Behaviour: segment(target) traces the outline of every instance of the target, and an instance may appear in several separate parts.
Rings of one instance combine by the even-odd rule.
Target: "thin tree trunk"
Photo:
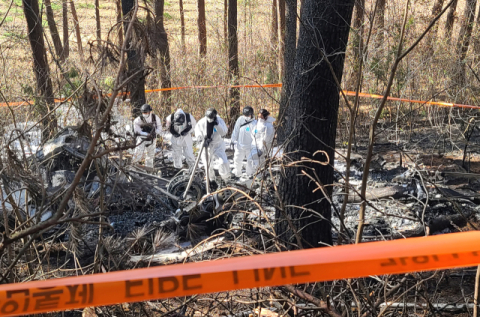
[[[285,122],[287,131],[291,131],[291,137],[285,147],[284,153],[288,153],[289,162],[296,162],[303,160],[301,164],[285,168],[286,177],[281,178],[279,187],[280,205],[276,212],[277,223],[276,228],[276,235],[284,241],[296,243],[297,247],[309,248],[322,246],[321,242],[332,245],[331,228],[331,199],[333,179],[333,163],[338,112],[340,87],[336,86],[336,79],[341,82],[345,57],[344,53],[346,49],[354,0],[304,0],[301,13],[301,20],[295,65],[295,76],[293,92],[290,104],[286,111],[288,118]],[[329,161],[326,165],[310,162],[309,160],[324,162]],[[286,248],[293,248],[291,244]]]
[[[79,22],[74,3],[73,1],[70,1],[71,8],[73,20],[74,20],[74,25],[76,34],[77,42],[78,49],[81,60],[82,61],[84,61],[84,55],[83,51],[82,40],[80,31]]]
[[[375,15],[375,21],[376,31],[375,46],[375,50],[378,56],[378,50],[381,49],[382,45],[384,41],[385,23],[385,14],[386,0],[378,0],[377,5],[377,11]]]
[[[463,17],[463,21],[461,27],[457,44],[458,60],[459,68],[458,79],[460,84],[464,83],[465,77],[465,68],[464,61],[466,57],[470,43],[475,15],[476,7],[477,0],[467,0],[465,8]]]
[[[44,0],[46,11],[47,20],[51,35],[55,50],[57,58],[58,58],[63,61],[63,51],[62,42],[60,38],[59,34],[54,18],[54,14],[51,5],[51,0]]]
[[[238,25],[237,20],[237,0],[228,0],[228,44],[229,72],[230,84],[238,85],[239,72],[238,57],[238,38],[237,29]],[[240,113],[240,93],[238,88],[230,88],[229,92],[230,102],[230,110],[229,115],[230,119],[229,130],[232,131],[236,121]]]
[[[96,36],[98,43],[98,45],[101,45],[101,26],[100,15],[99,0],[95,0],[95,11],[96,29]]]
[[[358,81],[358,80],[362,75],[360,71],[360,61],[363,57],[364,35],[364,26],[365,0],[355,0],[355,13],[353,21],[353,37],[352,41],[353,53],[353,71],[348,84],[347,85],[348,89],[352,89]]]
[[[183,4],[183,0],[179,0],[180,11],[181,25],[181,37],[182,53],[185,54],[186,54],[185,34],[186,29],[185,28],[185,20]]]
[[[33,56],[33,69],[35,74],[37,91],[41,98],[36,104],[40,116],[44,117],[50,112],[54,105],[54,99],[52,82],[50,76],[48,62],[46,55],[41,17],[39,10],[38,0],[22,0],[24,13],[27,23],[29,40]],[[55,118],[51,116],[47,116],[42,122],[43,127],[42,136],[42,140],[46,140],[55,132],[57,123]]]
[[[160,42],[159,50],[160,64],[161,88],[171,88],[170,69],[170,56],[168,38],[164,25],[164,0],[155,0],[155,21],[156,29]],[[162,91],[161,105],[163,110],[167,113],[171,113],[171,91]]]
[[[475,60],[475,64],[480,58],[480,11],[479,9],[475,24],[476,25],[474,39],[474,46]]]
[[[447,15],[445,31],[445,35],[447,44],[450,44],[451,40],[452,32],[455,19],[455,15],[456,9],[458,2],[459,1],[455,0],[451,5],[449,11]]]
[[[278,66],[279,70],[280,78],[284,78],[284,60],[283,62],[285,51],[285,41],[286,15],[285,0],[278,0],[279,22],[279,50],[278,57],[279,55]]]
[[[127,89],[130,94],[130,100],[132,107],[132,117],[136,118],[141,115],[140,108],[142,105],[146,103],[145,88],[144,63],[144,59],[132,45],[132,38],[125,38],[127,53],[127,77],[133,76],[132,80],[127,85]],[[122,9],[124,25],[124,31],[127,32],[129,23],[133,19],[132,15],[136,0],[122,0]]]
[[[226,47],[228,47],[228,0],[224,0],[224,38]]]
[[[67,0],[62,0],[62,8],[63,28],[63,58],[64,60],[68,58],[69,56],[69,35],[68,14],[68,5]]]
[[[121,47],[123,46],[123,42],[124,38],[123,32],[122,13],[121,0],[116,0],[116,18],[118,26],[118,46]]]
[[[278,126],[277,141],[280,143],[284,141],[287,137],[283,122],[286,109],[289,105],[289,101],[293,90],[294,69],[296,52],[297,30],[297,0],[286,0],[286,19],[285,42],[284,59],[284,76],[282,80],[282,89],[280,102]]]
[[[207,48],[207,38],[206,23],[205,4],[205,0],[197,0],[198,8],[198,25],[199,33],[198,31],[199,47],[199,54],[202,58],[206,56]]]
[[[278,11],[277,0],[272,0],[272,14],[271,33],[271,43],[273,50],[276,50],[278,46]]]
[[[433,26],[433,27],[430,31],[425,40],[425,43],[426,51],[430,53],[426,55],[432,55],[432,54],[434,50],[434,45],[431,43],[437,38],[438,24],[437,24]],[[444,3],[444,0],[436,0],[432,9],[431,18],[432,19],[436,17],[441,11]]]

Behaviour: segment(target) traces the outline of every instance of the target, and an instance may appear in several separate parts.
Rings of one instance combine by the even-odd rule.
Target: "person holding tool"
[[[206,151],[203,151],[202,156],[202,162],[206,169],[208,165],[209,180],[211,181],[214,188],[216,184],[213,164],[214,160],[221,160],[221,163],[219,167],[219,173],[223,181],[226,182],[230,179],[230,165],[225,150],[225,146],[223,138],[226,134],[228,130],[227,126],[222,118],[217,115],[217,111],[213,108],[208,108],[204,117],[199,120],[195,128],[195,134],[198,142],[204,144],[205,150],[208,150],[208,163],[207,160]]]
[[[234,168],[233,172],[238,179],[242,176],[243,159],[248,158],[251,151],[252,145],[252,132],[257,122],[254,117],[254,111],[252,107],[246,106],[243,110],[243,115],[238,118],[235,125],[232,135],[231,139],[231,143],[235,150],[234,155]],[[246,174],[249,178],[254,173],[253,164],[248,164],[247,160]]]
[[[186,162],[189,168],[192,169],[195,163],[195,157],[193,151],[193,145],[192,134],[194,131],[196,124],[195,118],[189,113],[185,113],[182,109],[175,110],[177,111],[166,118],[166,129],[172,136],[171,140],[173,155],[174,167],[178,169],[182,169],[182,152],[185,157]]]
[[[255,127],[252,132],[252,146],[251,151],[247,160],[247,168],[250,168],[252,170],[256,170],[262,167],[266,160],[266,156],[270,150],[272,146],[275,133],[275,129],[272,123],[276,120],[272,117],[268,115],[271,114],[265,109],[260,109],[258,117],[258,121]]]
[[[145,166],[149,168],[153,169],[156,146],[156,139],[157,135],[161,135],[162,131],[161,119],[159,117],[152,113],[152,107],[148,104],[141,105],[142,114],[134,120],[134,131],[137,138],[137,144],[133,158],[132,163],[136,164],[145,157]]]

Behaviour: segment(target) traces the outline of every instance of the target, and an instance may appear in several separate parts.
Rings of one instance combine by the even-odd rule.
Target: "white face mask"
[[[207,121],[210,123],[214,122],[214,119],[207,118]]]
[[[142,114],[144,118],[148,118],[150,115],[150,113],[142,113]]]

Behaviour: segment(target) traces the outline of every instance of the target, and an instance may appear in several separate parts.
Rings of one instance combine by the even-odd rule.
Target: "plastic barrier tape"
[[[133,270],[14,284],[0,285],[0,316],[12,316],[93,306],[108,305],[125,302],[133,302],[258,287],[262,287],[360,277],[470,266],[480,264],[480,232],[477,231],[391,241],[365,243],[352,245],[250,256],[211,261],[173,265]]]
[[[282,87],[281,82],[276,84],[250,85],[236,85],[230,86],[226,85],[210,86],[187,86],[181,87],[161,88],[157,89],[145,90],[146,93],[151,93],[155,92],[168,91],[188,89],[201,89],[224,88],[275,88]],[[464,108],[475,109],[480,109],[480,106],[467,105],[443,102],[427,101],[415,100],[403,98],[391,97],[387,97],[387,100],[393,101],[397,101],[414,103],[418,103],[428,105],[432,105],[444,107]],[[27,102],[20,102],[4,103],[0,103],[0,107],[15,106],[25,106],[33,103],[33,101],[29,101]],[[358,97],[367,98],[382,99],[384,95],[362,93],[360,92]],[[348,91],[344,90],[344,94],[348,96],[355,96],[356,92],[352,91]],[[64,98],[62,99],[55,99],[55,102],[62,102],[67,100]],[[105,95],[110,97],[110,94]]]

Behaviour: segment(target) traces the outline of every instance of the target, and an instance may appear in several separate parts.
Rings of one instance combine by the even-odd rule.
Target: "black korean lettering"
[[[267,280],[267,281],[271,279],[272,279],[273,276],[275,271],[275,268],[265,268],[264,270],[263,268],[265,280]]]
[[[143,280],[132,281],[128,280],[126,281],[125,282],[125,297],[129,298],[132,297],[142,296],[145,294],[141,292],[139,293],[133,293],[132,288],[135,287],[142,286],[143,284]]]
[[[285,267],[280,267],[280,270],[282,278],[286,278],[286,272]]]
[[[81,298],[81,304],[90,303],[93,301],[93,284],[82,284],[82,285],[72,285],[66,286],[69,292],[70,298],[70,300],[64,304],[76,304],[80,302],[77,297],[77,290],[78,290],[80,286],[82,287],[81,288],[78,293],[78,294]]]
[[[57,308],[60,300],[60,296],[55,296],[53,295],[58,295],[63,293],[63,289],[55,289],[55,287],[49,287],[47,288],[39,288],[40,292],[36,292],[32,294],[32,297],[35,298],[35,309],[52,309]]]
[[[396,259],[390,258],[389,258],[387,262],[383,262],[379,264],[382,266],[393,266],[397,265],[396,261],[394,260]]]
[[[428,263],[429,261],[429,257],[427,256],[414,256],[416,257],[412,257],[412,261],[415,263],[420,264]]]
[[[231,272],[233,273],[233,276],[234,284],[238,284],[239,282],[238,276],[238,272],[236,271]]]
[[[29,305],[30,299],[28,296],[30,295],[30,291],[27,289],[22,289],[20,290],[15,290],[7,291],[6,294],[7,298],[11,298],[16,294],[23,293],[25,297],[24,299],[23,310],[21,311],[27,311]]]
[[[300,272],[295,271],[295,267],[291,265],[290,270],[291,277],[306,276],[310,275],[310,272],[306,271]]]
[[[177,278],[175,277],[166,277],[164,278],[158,278],[159,288],[159,293],[173,292],[173,291],[177,290],[179,286],[179,282]]]
[[[201,289],[202,287],[202,285],[191,285],[195,282],[188,282],[195,279],[200,279],[202,275],[198,274],[194,274],[196,275],[187,275],[183,277],[183,288],[184,290],[188,290]]]
[[[19,308],[19,304],[14,300],[10,300],[1,305],[0,312],[3,314],[10,314],[16,312]]]
[[[153,279],[148,279],[148,284],[149,294],[152,295],[153,293]]]
[[[253,272],[254,270],[254,277],[256,282],[260,281],[260,278],[258,269],[254,269]]]

